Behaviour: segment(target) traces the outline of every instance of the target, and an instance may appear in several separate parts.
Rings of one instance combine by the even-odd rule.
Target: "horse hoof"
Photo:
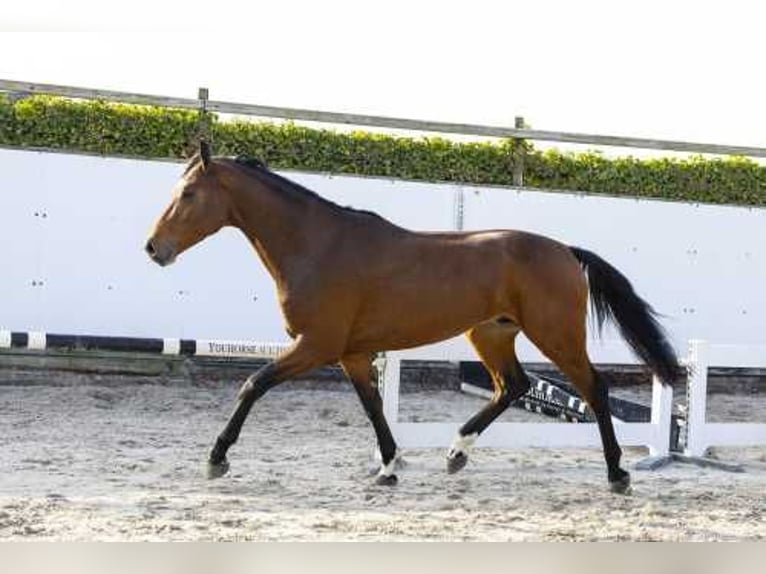
[[[467,463],[468,458],[466,454],[461,451],[456,452],[456,453],[448,455],[447,460],[447,471],[449,474],[453,474],[459,471],[464,468]]]
[[[206,474],[208,479],[214,479],[219,478],[225,475],[228,471],[230,467],[228,460],[224,458],[221,462],[215,463],[208,461],[207,465]]]
[[[629,495],[631,492],[630,475],[626,473],[625,476],[617,480],[609,482],[610,492],[617,494]]]
[[[395,474],[387,475],[379,474],[375,480],[375,485],[388,486],[393,486],[397,484],[398,480],[397,476]]]

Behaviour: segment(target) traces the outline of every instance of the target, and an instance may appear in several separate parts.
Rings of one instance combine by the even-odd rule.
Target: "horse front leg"
[[[375,481],[378,485],[396,485],[397,477],[394,471],[397,458],[397,447],[383,412],[381,395],[373,384],[372,356],[368,354],[357,354],[341,358],[341,365],[354,387],[366,413],[375,431],[381,456],[382,464]]]
[[[246,419],[255,402],[269,390],[288,379],[297,376],[334,361],[327,360],[325,355],[303,337],[299,337],[293,346],[276,359],[249,377],[243,385],[238,395],[236,406],[224,429],[217,438],[209,456],[207,468],[208,479],[222,477],[229,470],[229,463],[226,456],[229,449],[237,440]]]

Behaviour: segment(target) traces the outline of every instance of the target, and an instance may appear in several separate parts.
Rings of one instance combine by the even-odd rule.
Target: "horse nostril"
[[[145,246],[145,249],[149,256],[153,256],[156,254],[156,250],[152,240],[148,240]]]

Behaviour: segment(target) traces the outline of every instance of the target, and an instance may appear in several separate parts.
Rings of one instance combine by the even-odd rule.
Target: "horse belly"
[[[457,335],[480,323],[504,312],[497,303],[495,294],[473,283],[470,288],[461,289],[459,285],[432,284],[413,289],[390,289],[382,296],[366,304],[354,324],[349,343],[355,350],[372,351],[403,349],[437,342]]]

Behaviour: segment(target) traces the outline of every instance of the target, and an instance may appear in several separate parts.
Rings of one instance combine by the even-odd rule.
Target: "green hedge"
[[[530,145],[509,140],[491,143],[460,143],[440,138],[407,138],[361,132],[345,133],[298,126],[294,124],[244,121],[222,121],[213,114],[206,118],[216,154],[247,154],[259,157],[272,167],[432,181],[444,181],[511,186],[514,158],[523,157],[525,186],[615,195],[641,196],[697,202],[766,205],[766,168],[744,158],[719,159],[638,159],[630,157],[610,159],[595,153],[576,154],[537,150]],[[198,112],[100,102],[86,102],[38,96],[12,101],[0,95],[0,145],[19,147],[36,147],[153,158],[183,158],[192,149],[199,134],[199,116]]]

